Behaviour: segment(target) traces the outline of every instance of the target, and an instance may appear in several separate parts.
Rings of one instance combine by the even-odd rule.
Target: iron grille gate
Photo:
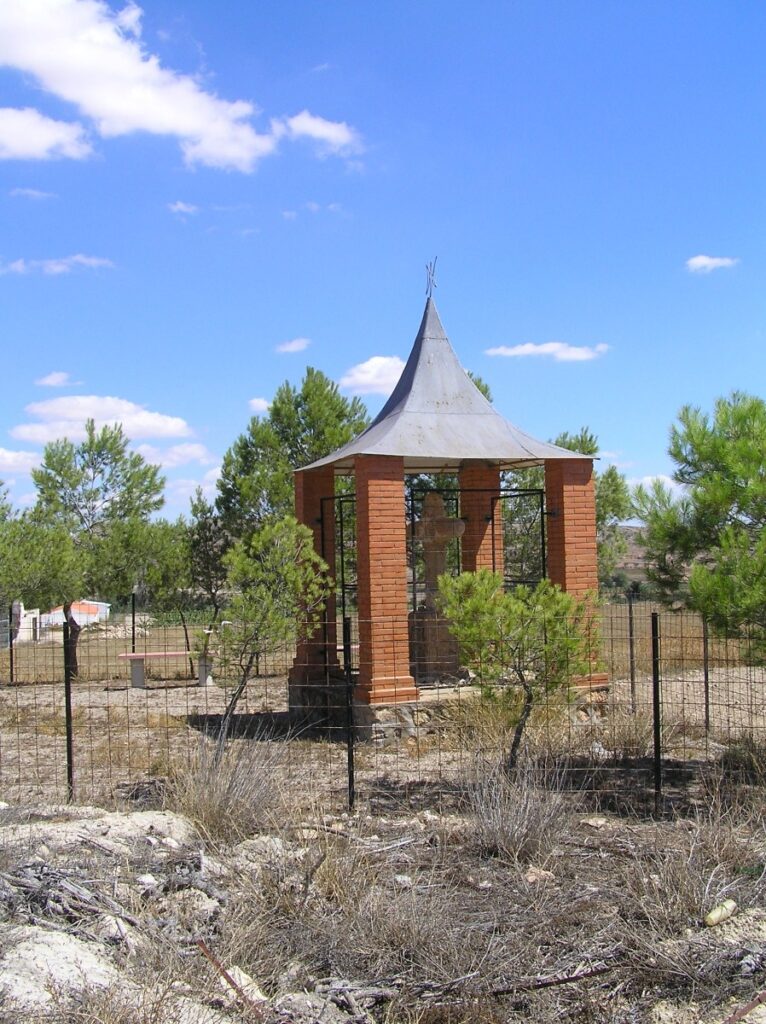
[[[327,531],[328,517],[332,516],[335,528],[334,544],[335,556],[335,565],[331,565],[336,585],[337,610],[340,614],[341,626],[339,633],[343,638],[343,666],[345,671],[354,671],[357,667],[353,664],[355,647],[353,626],[358,617],[358,600],[356,520],[356,495],[352,493],[321,498],[320,517],[321,555],[327,562]],[[325,635],[328,626],[325,622]]]
[[[503,525],[504,580],[506,590],[521,585],[534,586],[547,576],[545,494],[543,489],[503,489],[497,498],[503,505],[502,521]]]
[[[498,501],[502,507],[502,536],[504,585],[507,590],[520,585],[534,586],[546,577],[547,566],[546,561],[545,494],[543,489],[530,489],[503,488],[499,492],[471,489],[474,494],[486,494],[488,498],[486,518],[490,525],[492,536],[493,572],[498,570],[495,560],[495,511]],[[418,589],[418,559],[415,526],[426,495],[431,491],[436,491],[442,495],[448,515],[459,517],[460,490],[454,487],[436,488],[412,486],[408,488],[407,503],[409,539],[409,562],[412,572],[412,608],[417,609]],[[456,575],[460,572],[461,558],[460,539],[449,542],[447,571]]]
[[[521,585],[536,585],[546,574],[545,496],[543,489],[517,489],[503,488],[499,492],[487,491],[487,521],[491,524],[493,557],[495,550],[495,512],[497,501],[502,505],[504,581],[506,589]],[[355,670],[355,624],[358,617],[358,595],[356,523],[356,495],[349,493],[322,498],[320,518],[321,554],[327,561],[329,524],[334,521],[335,564],[331,567],[336,583],[337,610],[340,618],[338,634],[347,638],[344,648],[344,668]],[[415,530],[426,495],[433,490],[441,494],[448,515],[459,518],[460,490],[455,487],[437,488],[410,484],[407,488],[406,506],[408,545],[408,580],[411,609],[416,610],[423,594],[421,542],[416,539]],[[456,538],[448,544],[447,571],[457,574],[461,563],[460,539]]]

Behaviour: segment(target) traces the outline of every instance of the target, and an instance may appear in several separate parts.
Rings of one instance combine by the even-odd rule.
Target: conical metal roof
[[[386,455],[403,457],[405,473],[456,471],[465,460],[480,460],[506,468],[540,464],[549,459],[568,459],[588,457],[531,437],[503,418],[479,390],[461,366],[442,325],[433,299],[429,297],[412,351],[393,393],[369,427],[345,446],[304,468],[311,469],[333,464],[338,474],[351,471],[355,455]]]

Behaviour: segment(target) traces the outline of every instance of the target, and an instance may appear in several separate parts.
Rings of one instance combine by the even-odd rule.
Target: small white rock
[[[213,878],[220,878],[225,876],[228,872],[224,865],[219,861],[209,856],[205,852],[200,852],[200,875],[207,876]]]
[[[254,1002],[266,1002],[267,998],[254,979],[239,967],[235,966],[226,966],[226,972],[248,999]],[[219,976],[219,984],[223,991],[224,1002],[229,1006],[241,1001],[240,997],[224,977]]]
[[[135,880],[137,885],[141,886],[145,890],[150,891],[158,888],[160,883],[154,875],[150,873],[143,873],[145,874],[138,875]]]
[[[553,872],[533,866],[530,866],[526,871],[524,876],[527,883],[531,885],[553,881],[555,881],[555,876]]]
[[[413,882],[411,876],[404,874],[398,874],[394,876],[394,881],[396,885],[402,888],[412,888]]]
[[[103,914],[97,922],[94,928],[95,933],[101,940],[115,943],[124,941],[128,938],[129,926],[123,919],[115,915]]]
[[[60,932],[52,932],[38,926],[21,926],[4,932],[4,941],[9,945],[0,959],[0,988],[8,1002],[16,1001],[22,1008],[29,1010],[53,1005],[53,992],[65,997],[81,992],[86,988],[115,988],[120,982],[119,973],[106,957],[104,948]]]
[[[607,818],[598,816],[593,816],[581,819],[581,823],[592,829],[599,830],[609,826],[609,822]]]

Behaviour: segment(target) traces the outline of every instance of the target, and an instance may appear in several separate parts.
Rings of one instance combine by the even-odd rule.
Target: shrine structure
[[[460,536],[460,571],[503,570],[501,471],[544,464],[545,494],[546,575],[575,596],[598,590],[593,459],[529,436],[502,417],[463,370],[443,328],[433,298],[429,295],[412,351],[393,393],[369,427],[343,448],[295,472],[296,518],[313,530],[316,548],[333,569],[335,562],[335,477],[354,476],[356,503],[356,555],[359,657],[355,700],[365,704],[390,704],[418,700],[418,689],[412,673],[411,640],[419,612],[409,605],[405,476],[417,474],[456,474],[459,494],[459,520],[447,518],[438,495],[424,503],[423,512],[413,531],[423,544],[427,589],[421,617],[433,618],[435,574],[444,569],[444,539]],[[290,702],[293,707],[319,703],[314,696],[339,670],[336,610],[331,601],[323,630],[299,648],[290,678]],[[431,632],[431,645],[441,645],[439,634]]]

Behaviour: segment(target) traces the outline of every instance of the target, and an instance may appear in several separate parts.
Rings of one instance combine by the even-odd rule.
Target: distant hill
[[[627,525],[622,525],[619,529],[626,542],[627,548],[625,554],[618,560],[616,568],[626,574],[630,580],[641,582],[646,581],[646,567],[645,552],[639,541],[642,527]]]

